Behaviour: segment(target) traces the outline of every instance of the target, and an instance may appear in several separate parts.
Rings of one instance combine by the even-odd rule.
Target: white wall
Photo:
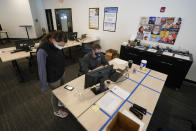
[[[45,28],[45,30],[47,26],[46,19],[45,12],[44,12],[42,0],[29,0],[30,5],[31,9],[32,17],[33,17],[33,21],[35,29],[36,35],[37,38],[43,35],[42,28]],[[35,20],[37,19],[38,21]]]
[[[0,22],[4,30],[8,31],[8,34],[10,38],[27,38],[27,35],[24,27],[19,27],[19,25],[31,25],[34,27],[27,29],[29,30],[29,34],[30,38],[36,38],[36,34],[35,32],[34,25],[31,13],[29,2],[28,0],[0,0]]]
[[[45,9],[66,8],[72,8],[73,28],[74,31],[79,32],[79,34],[87,33],[88,34],[92,34],[96,36],[99,36],[101,40],[101,44],[104,49],[114,48],[119,50],[121,43],[128,40],[131,34],[136,34],[139,24],[140,17],[145,16],[157,16],[164,17],[162,16],[171,17],[182,17],[182,25],[176,41],[174,46],[184,48],[189,50],[193,55],[194,61],[196,61],[196,53],[195,38],[194,40],[196,27],[195,25],[196,17],[195,13],[196,11],[196,7],[195,9],[196,1],[194,0],[165,0],[161,1],[157,0],[65,0],[62,4],[57,0],[43,0],[43,4]],[[104,7],[118,7],[117,25],[116,32],[109,32],[103,31],[103,25]],[[89,18],[88,13],[89,9],[94,7],[99,7],[100,9],[99,26],[99,30],[92,30],[88,29],[88,22]],[[194,62],[186,78],[191,80],[196,81],[196,63]],[[160,13],[160,9],[161,5],[166,7],[166,13]],[[56,29],[56,23],[53,9],[53,21]]]

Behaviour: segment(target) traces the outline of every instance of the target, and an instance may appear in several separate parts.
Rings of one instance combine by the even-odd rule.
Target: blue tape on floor
[[[148,75],[151,71],[150,69],[149,71],[138,84],[135,88],[130,94],[123,102],[112,115],[104,124],[99,130],[100,131],[102,131],[105,127],[117,113],[125,103],[131,96],[139,86],[142,82]]]
[[[143,74],[147,74],[138,70],[136,71],[139,72]]]
[[[147,88],[155,92],[160,94],[160,92],[153,89],[145,85],[141,84],[143,86],[146,88]]]
[[[153,115],[149,112],[145,112],[148,114],[152,116]]]
[[[123,98],[120,96],[119,96],[116,94],[111,90],[109,90],[110,92],[124,100],[124,98]]]
[[[149,76],[162,81],[165,82],[165,80],[161,79],[151,75],[149,75]]]
[[[101,108],[99,108],[100,110],[101,111],[105,114],[110,118],[111,116]]]
[[[133,103],[132,102],[128,100],[127,102],[131,103],[129,104],[135,104]]]
[[[101,108],[98,109],[101,111],[109,117],[112,117],[110,115]],[[95,103],[92,105],[97,105]]]
[[[133,82],[138,84],[138,82],[134,80],[127,77],[124,77],[127,79],[133,81]]]
[[[162,81],[164,82],[166,81],[162,79],[151,75],[147,75],[149,76]],[[147,74],[138,70],[136,71],[139,72],[143,74]]]

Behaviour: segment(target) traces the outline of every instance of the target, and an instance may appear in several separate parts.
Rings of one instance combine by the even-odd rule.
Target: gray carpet
[[[73,131],[84,130],[84,129],[71,114],[66,119],[62,119],[58,118],[53,115],[52,107],[50,101],[50,91],[43,93],[41,91],[39,81],[35,72],[30,74],[28,67],[28,59],[23,59],[18,61],[18,63],[21,68],[26,81],[25,83],[20,83],[18,78],[10,62],[4,63],[0,63],[0,131],[26,131],[30,130],[43,131],[62,131],[60,130],[69,131]],[[179,131],[191,131],[192,123],[196,124],[196,106],[195,102],[196,98],[196,85],[192,84],[188,82],[184,82],[180,90],[177,93],[175,90],[165,87],[164,88],[153,115],[148,127],[148,131],[155,131],[161,128],[167,128]],[[77,63],[73,61],[68,59],[65,69],[66,74],[65,77],[66,82],[70,81],[77,77],[79,67]],[[77,48],[73,50],[74,57],[77,62],[78,54],[78,50]],[[0,46],[0,48],[11,46],[14,44],[10,42]]]

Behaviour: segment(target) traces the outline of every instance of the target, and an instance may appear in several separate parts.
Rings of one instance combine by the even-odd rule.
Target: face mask
[[[101,53],[95,53],[96,57],[97,58],[101,56]]]
[[[64,49],[62,48],[64,47],[54,44],[54,46],[60,50]]]

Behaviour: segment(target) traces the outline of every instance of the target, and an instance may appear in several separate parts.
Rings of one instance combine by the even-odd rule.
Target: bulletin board
[[[89,29],[94,29],[98,30],[99,28],[99,8],[89,8]]]
[[[172,46],[175,42],[181,26],[182,18],[180,17],[141,17],[140,24],[139,22],[139,27],[136,39],[138,40],[142,40],[155,42],[159,43],[172,44]]]
[[[116,25],[117,17],[118,7],[108,7],[104,8],[104,15],[103,30],[106,31],[115,32],[116,30]]]

